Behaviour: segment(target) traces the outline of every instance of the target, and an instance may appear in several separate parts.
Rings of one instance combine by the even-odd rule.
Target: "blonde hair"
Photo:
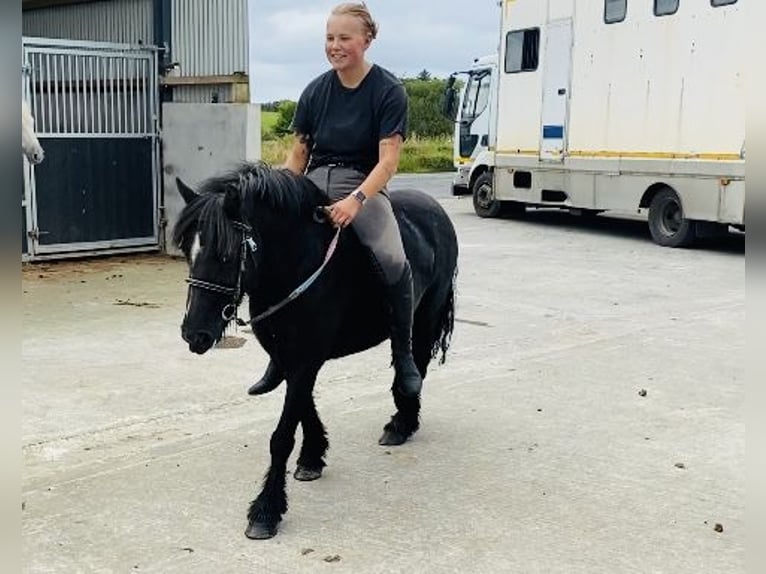
[[[374,40],[377,36],[378,32],[378,25],[373,19],[365,3],[363,2],[345,2],[337,5],[331,12],[332,15],[348,15],[358,18],[362,23],[370,40]]]

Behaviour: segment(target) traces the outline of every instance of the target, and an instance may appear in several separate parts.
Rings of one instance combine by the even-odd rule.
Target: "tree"
[[[290,100],[282,100],[277,104],[276,109],[278,117],[273,130],[276,135],[283,135],[290,134],[292,131],[291,127],[293,118],[297,107],[297,103]]]
[[[445,136],[453,135],[453,122],[449,119],[444,117],[441,112],[441,103],[446,85],[446,80],[435,78],[423,79],[419,78],[413,79],[402,79],[408,97],[409,103],[409,132],[422,137]],[[420,75],[426,74],[430,75],[425,69]]]
[[[432,79],[432,75],[431,74],[428,70],[424,69],[416,76],[416,79],[423,81],[428,81]]]

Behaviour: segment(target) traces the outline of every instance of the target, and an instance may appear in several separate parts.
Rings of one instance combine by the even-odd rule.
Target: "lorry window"
[[[737,0],[711,0],[711,5],[714,7],[723,6],[732,4],[736,3]]]
[[[654,12],[655,16],[662,16],[674,14],[677,12],[679,5],[679,0],[654,0]]]
[[[627,0],[605,0],[604,21],[608,24],[621,22],[625,20],[627,8]]]
[[[539,28],[533,28],[524,30],[512,31],[507,34],[506,38],[505,73],[512,73],[532,71],[536,70],[538,66],[539,42],[540,33]]]
[[[476,118],[484,112],[489,102],[491,73],[486,72],[482,74],[472,75],[469,80],[463,104],[463,109],[461,115],[463,120],[471,120]]]

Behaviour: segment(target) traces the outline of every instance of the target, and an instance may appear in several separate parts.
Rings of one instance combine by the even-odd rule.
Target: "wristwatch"
[[[363,193],[361,189],[357,189],[350,194],[350,195],[356,199],[359,202],[360,206],[364,204],[367,198],[365,194]]]

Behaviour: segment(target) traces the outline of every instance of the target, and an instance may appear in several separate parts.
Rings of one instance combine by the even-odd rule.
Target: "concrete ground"
[[[255,542],[244,538],[247,508],[268,465],[268,441],[281,408],[282,389],[264,397],[248,397],[245,391],[265,366],[266,356],[250,335],[242,348],[217,349],[200,358],[189,353],[179,334],[186,293],[184,262],[155,255],[33,265],[23,271],[23,572],[286,573],[667,573],[744,572],[744,379],[745,257],[742,237],[688,251],[655,247],[644,224],[599,218],[589,223],[567,214],[532,214],[526,221],[482,220],[474,216],[470,201],[447,196],[449,176],[399,177],[398,186],[413,182],[438,194],[456,224],[461,252],[456,332],[447,363],[431,369],[424,388],[422,430],[402,448],[381,448],[376,441],[393,408],[386,346],[327,364],[318,381],[317,401],[331,441],[326,474],[314,484],[288,480],[289,509],[276,539]]]

